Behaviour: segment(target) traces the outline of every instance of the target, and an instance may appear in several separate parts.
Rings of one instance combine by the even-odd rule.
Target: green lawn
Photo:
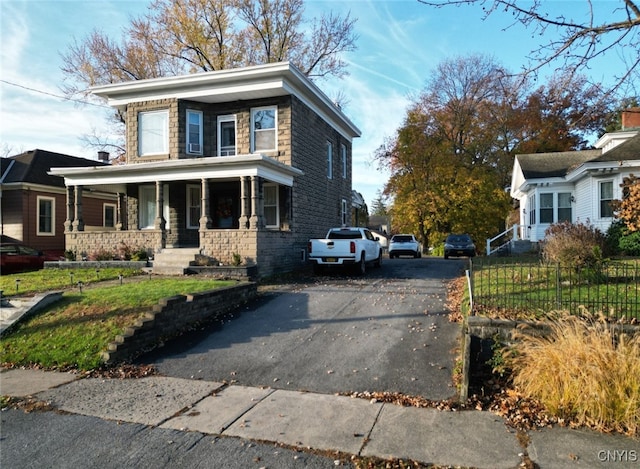
[[[526,316],[543,315],[550,311],[567,310],[574,314],[587,310],[591,313],[601,313],[612,318],[629,320],[640,319],[640,268],[637,260],[611,261],[596,269],[584,269],[580,271],[536,262],[519,262],[517,258],[506,258],[487,261],[474,261],[472,278],[474,297],[474,304],[479,314],[484,310],[493,312],[501,310],[507,311],[512,315],[519,312]]]
[[[236,284],[236,281],[223,281],[197,277],[169,279],[156,279],[143,276],[134,280],[130,279],[106,286],[96,285],[81,291],[77,288],[66,291],[60,301],[17,326],[0,340],[0,362],[6,365],[37,365],[48,368],[76,368],[82,370],[94,369],[101,364],[100,354],[115,337],[131,325],[162,298],[208,290]],[[96,273],[75,271],[78,277],[87,279]]]

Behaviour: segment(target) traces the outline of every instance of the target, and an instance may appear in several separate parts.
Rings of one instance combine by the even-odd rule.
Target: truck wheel
[[[361,256],[360,262],[359,262],[357,267],[358,269],[357,273],[360,275],[364,275],[366,272],[366,267],[365,256],[364,252]]]
[[[323,273],[323,266],[319,265],[321,264],[314,263],[313,266],[313,273],[317,275],[319,275]]]

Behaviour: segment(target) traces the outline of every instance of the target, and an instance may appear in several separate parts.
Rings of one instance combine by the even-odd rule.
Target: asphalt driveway
[[[446,282],[462,274],[465,261],[428,258],[386,260],[380,269],[370,269],[364,277],[350,277],[336,274],[304,279],[272,289],[222,324],[190,333],[138,361],[152,363],[166,376],[234,383],[243,385],[325,393],[377,391],[397,392],[436,400],[452,397],[456,392],[451,381],[461,325],[449,322],[446,307]]]

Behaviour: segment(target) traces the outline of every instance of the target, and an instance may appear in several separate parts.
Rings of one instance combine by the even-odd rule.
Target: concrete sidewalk
[[[15,369],[0,372],[0,395],[19,397],[32,396],[60,411],[114,421],[135,423],[155,427],[266,442],[277,442],[294,447],[338,451],[349,454],[387,459],[409,459],[429,464],[485,468],[515,468],[521,464],[525,449],[519,443],[514,430],[506,426],[502,418],[489,412],[473,411],[456,412],[406,407],[341,396],[262,388],[255,388],[212,382],[155,376],[137,379],[78,379],[74,374]],[[528,455],[542,468],[607,467],[637,467],[640,460],[640,442],[620,435],[607,435],[590,431],[559,428],[547,428],[529,433]]]

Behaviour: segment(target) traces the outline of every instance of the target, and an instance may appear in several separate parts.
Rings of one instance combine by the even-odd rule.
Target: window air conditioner
[[[189,153],[201,153],[201,145],[199,144],[191,143],[188,145],[188,149]]]

